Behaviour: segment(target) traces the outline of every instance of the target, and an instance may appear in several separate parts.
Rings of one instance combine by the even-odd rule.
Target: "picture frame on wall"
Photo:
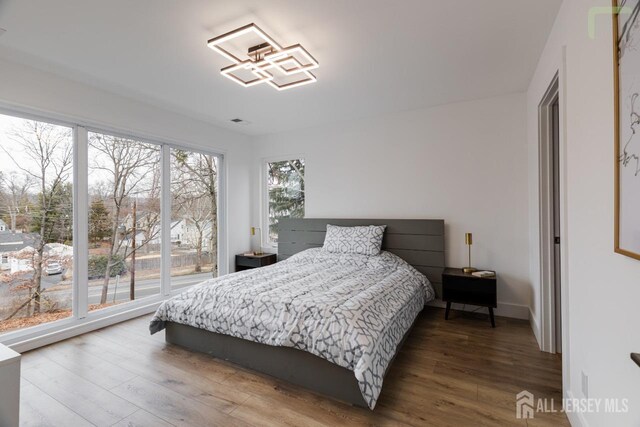
[[[615,131],[614,139],[615,147],[615,252],[640,260],[640,16],[640,0],[613,0],[614,105]]]

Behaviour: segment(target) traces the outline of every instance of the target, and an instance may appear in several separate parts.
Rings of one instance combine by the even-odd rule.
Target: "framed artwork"
[[[638,15],[640,10],[640,0],[613,0],[614,79],[615,155],[615,252],[640,260],[640,20]]]

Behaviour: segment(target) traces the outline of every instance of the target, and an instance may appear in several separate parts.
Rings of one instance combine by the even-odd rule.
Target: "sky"
[[[7,175],[13,172],[17,173],[21,175],[24,173],[15,163],[19,164],[22,168],[31,169],[38,167],[37,163],[27,156],[18,144],[12,140],[11,134],[14,129],[20,129],[25,119],[0,114],[0,170],[3,174]],[[108,180],[110,176],[108,172],[101,170],[97,170],[91,167],[97,159],[94,151],[89,162],[89,182],[90,186]],[[54,125],[64,129],[69,129],[70,133],[69,144],[73,144],[71,129],[64,126]],[[69,183],[72,179],[72,175],[69,173]],[[10,157],[5,151],[9,151]]]
[[[14,128],[20,128],[22,123],[26,120],[23,119],[0,114],[0,170],[5,174],[13,172],[21,172],[20,170],[12,160],[11,157],[17,162],[24,168],[32,168],[36,166],[34,162],[26,156],[17,144],[9,136],[11,132]],[[10,157],[6,154],[5,149],[12,155]]]
[[[34,170],[40,166],[26,154],[19,144],[14,141],[11,135],[15,129],[19,130],[23,125],[26,120],[21,118],[0,114],[0,172],[6,176],[16,172],[20,177],[26,173],[20,169]],[[100,158],[101,154],[95,149],[89,148],[89,160],[88,181],[90,192],[98,185],[102,183],[109,182],[112,178],[112,174],[107,171],[94,168],[97,163],[108,165],[110,161]],[[148,178],[141,182],[139,188],[140,196],[144,196],[147,192],[151,173]],[[69,144],[73,144],[73,140],[71,128],[54,124],[62,130],[69,130]],[[69,172],[67,182],[72,182],[73,176]],[[32,191],[36,191],[36,185]]]

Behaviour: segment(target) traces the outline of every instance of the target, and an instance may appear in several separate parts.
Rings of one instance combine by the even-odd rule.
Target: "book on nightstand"
[[[491,271],[479,271],[471,273],[474,276],[483,278],[484,277],[491,277],[495,276],[495,272]]]

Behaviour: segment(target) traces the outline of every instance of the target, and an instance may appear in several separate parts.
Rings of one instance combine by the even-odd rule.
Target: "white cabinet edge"
[[[4,345],[0,344],[0,366],[13,363],[20,359],[21,355],[15,351]]]

